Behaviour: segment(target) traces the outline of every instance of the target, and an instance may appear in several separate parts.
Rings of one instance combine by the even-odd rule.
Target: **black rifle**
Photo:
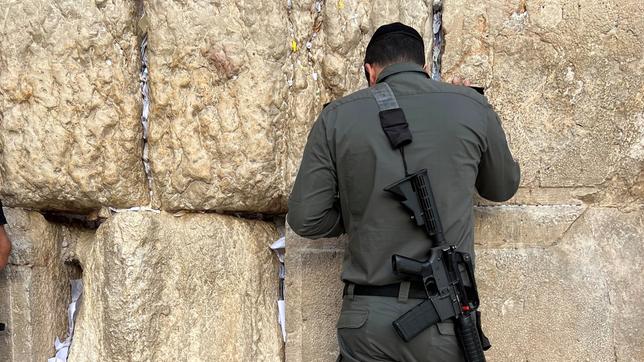
[[[417,226],[422,227],[435,246],[430,250],[429,258],[425,261],[419,261],[399,255],[392,255],[392,265],[395,272],[410,278],[422,279],[428,298],[393,322],[394,328],[404,341],[408,342],[427,328],[439,322],[455,319],[455,327],[467,362],[485,362],[484,350],[490,347],[489,340],[480,332],[480,318],[477,319],[479,301],[471,258],[468,253],[457,251],[455,246],[447,246],[429,180],[427,170],[423,169],[385,188],[385,191],[391,192],[411,214]]]

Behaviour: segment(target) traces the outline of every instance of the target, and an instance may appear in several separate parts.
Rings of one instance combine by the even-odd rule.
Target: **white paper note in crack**
[[[277,255],[280,262],[280,263],[284,263],[285,249],[286,246],[285,237],[281,237],[281,238],[274,242],[270,247]]]
[[[68,307],[68,325],[67,338],[62,343],[58,337],[57,337],[54,343],[56,353],[55,357],[49,358],[47,362],[66,362],[73,337],[74,327],[80,298],[83,292],[83,283],[81,279],[70,280],[72,300]]]
[[[280,263],[279,266],[279,294],[277,303],[278,307],[278,322],[280,326],[284,342],[286,342],[287,337],[286,332],[286,306],[284,298],[284,282],[286,271],[284,263],[285,259],[285,250],[286,246],[285,237],[282,237],[275,242],[269,247],[274,251],[278,258]]]
[[[286,324],[285,326],[286,316],[286,305],[285,300],[279,300],[277,301],[278,307],[278,321],[280,325],[283,338],[283,341],[285,342],[287,341]]]

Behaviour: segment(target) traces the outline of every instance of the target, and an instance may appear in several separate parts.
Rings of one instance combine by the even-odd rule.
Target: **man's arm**
[[[487,148],[482,154],[476,182],[476,186],[477,190],[481,196],[491,201],[501,202],[510,199],[516,192],[518,188],[520,179],[520,169],[518,163],[515,162],[509,149],[505,135],[497,115],[490,107],[487,117]]]
[[[335,165],[329,146],[326,129],[321,115],[314,125],[309,135],[298,174],[288,204],[289,209],[287,217],[288,223],[295,233],[301,236],[311,238],[334,237],[343,234],[344,230],[338,195],[337,179]]]
[[[8,262],[9,257],[11,250],[11,243],[8,237],[4,228],[4,225],[0,225],[0,271],[4,269],[4,268]]]
[[[2,271],[8,262],[9,257],[11,250],[11,243],[6,233],[4,226],[6,223],[6,219],[3,212],[2,208],[2,204],[0,201],[0,271]]]

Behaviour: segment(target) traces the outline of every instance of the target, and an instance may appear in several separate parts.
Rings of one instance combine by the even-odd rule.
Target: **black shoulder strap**
[[[400,149],[406,174],[407,174],[407,167],[404,155],[404,147],[412,142],[412,137],[404,112],[399,106],[393,92],[387,83],[381,82],[370,88],[372,94],[378,105],[380,111],[379,115],[381,126],[389,141],[393,149]]]
[[[372,94],[378,105],[380,111],[379,114],[381,125],[393,149],[398,149],[412,142],[412,137],[404,113],[400,107],[391,89],[387,83],[383,82],[370,88]]]

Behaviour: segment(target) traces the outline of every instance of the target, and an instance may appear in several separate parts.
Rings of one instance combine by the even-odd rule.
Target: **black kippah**
[[[375,42],[389,35],[394,34],[403,34],[411,37],[421,42],[423,42],[421,35],[413,28],[399,22],[383,25],[378,28],[373,35],[367,47],[367,48]]]

